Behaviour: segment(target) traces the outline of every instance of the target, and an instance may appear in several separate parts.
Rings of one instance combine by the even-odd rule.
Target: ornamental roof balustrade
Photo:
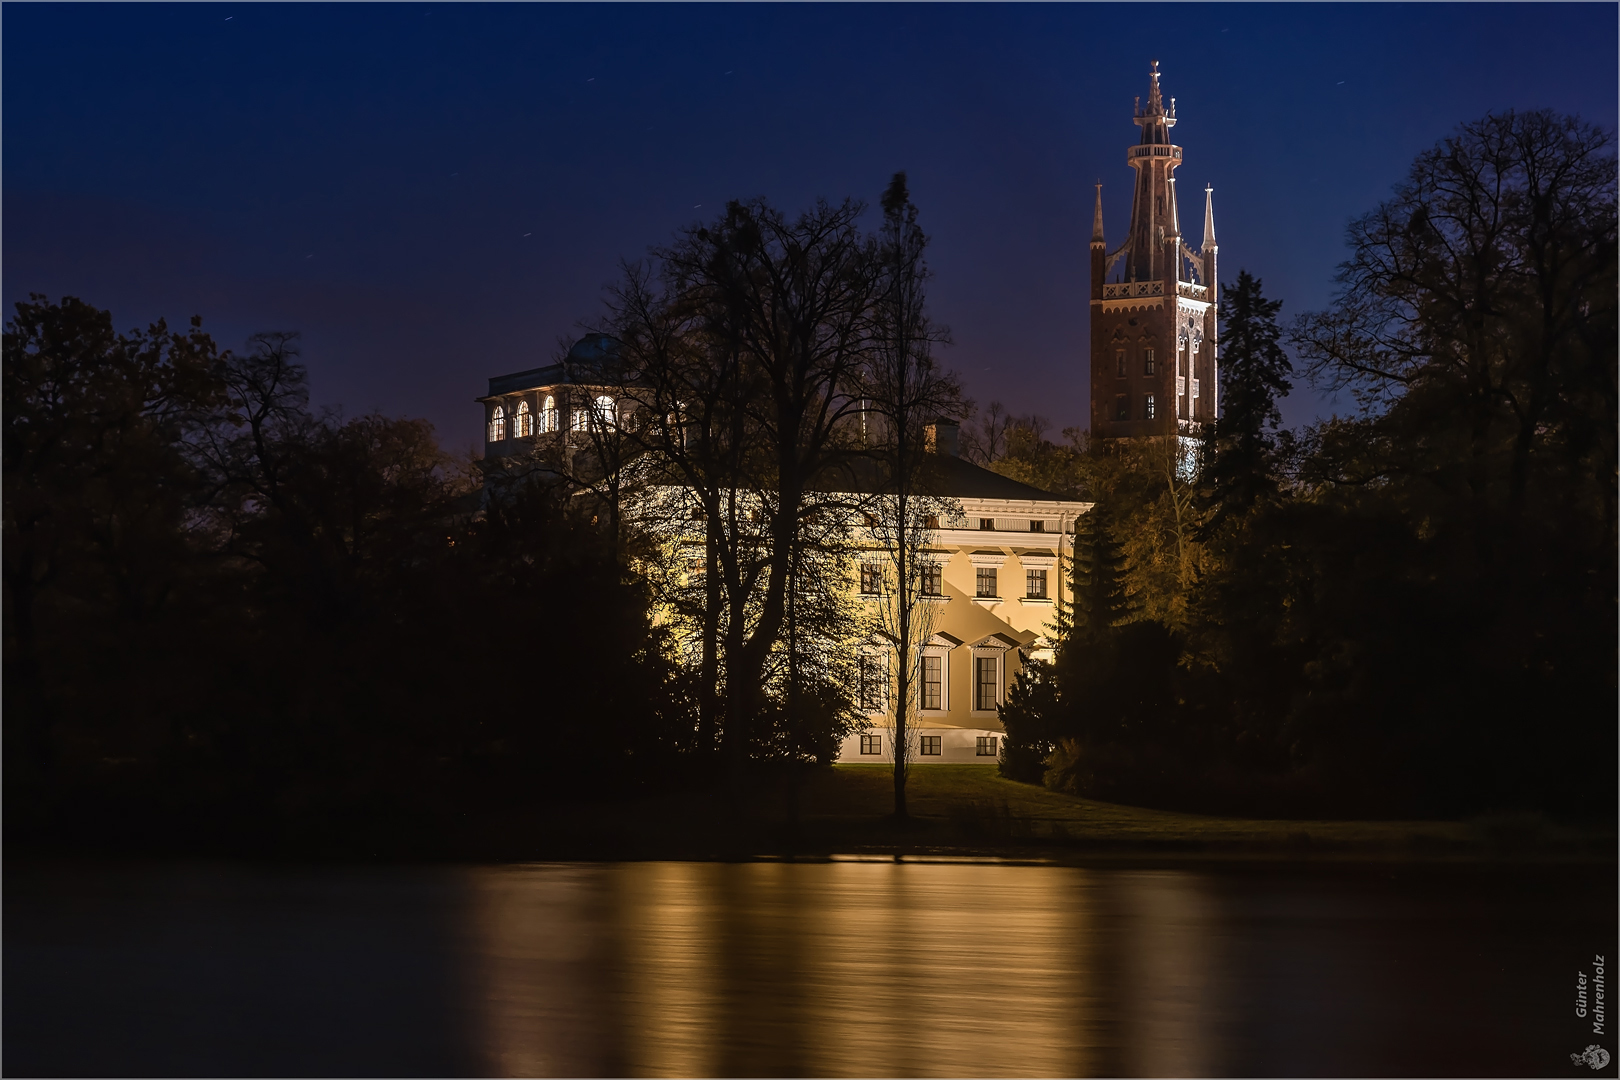
[[[1206,286],[1182,282],[1178,283],[1177,290],[1179,296],[1202,301],[1207,301],[1210,289]]]
[[[1104,299],[1111,299],[1153,296],[1164,296],[1163,281],[1132,282],[1105,284],[1103,288]]]

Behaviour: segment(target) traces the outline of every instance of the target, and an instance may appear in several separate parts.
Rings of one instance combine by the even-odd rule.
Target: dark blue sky
[[[1384,197],[1418,151],[1492,109],[1551,107],[1615,128],[1617,7],[1613,4],[896,6],[591,5],[6,5],[3,12],[4,298],[73,294],[112,310],[120,327],[198,315],[230,347],[257,329],[300,329],[318,401],[431,418],[451,448],[478,441],[484,379],[549,361],[557,342],[595,313],[620,256],[635,256],[734,197],[764,196],[789,209],[852,194],[874,204],[893,171],[905,169],[933,242],[933,312],[956,337],[946,356],[977,399],[1043,413],[1060,426],[1086,422],[1087,250],[1094,179],[1102,178],[1111,244],[1127,217],[1132,97],[1146,95],[1148,60],[1158,58],[1180,119],[1182,216],[1196,243],[1203,184],[1214,183],[1223,279],[1249,268],[1292,314],[1327,302],[1346,222]],[[1288,419],[1305,420],[1323,404],[1297,393]]]

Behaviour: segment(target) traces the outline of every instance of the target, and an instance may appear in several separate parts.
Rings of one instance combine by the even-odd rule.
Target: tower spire
[[[1148,108],[1148,115],[1163,115],[1164,111],[1159,82],[1160,76],[1158,60],[1153,60],[1151,64],[1150,77],[1151,81]]]
[[[1103,217],[1101,198],[1101,184],[1100,179],[1096,184],[1096,193],[1093,228],[1091,243],[1095,245],[1105,245]]]
[[[1206,184],[1206,201],[1204,215],[1204,236],[1201,249],[1206,252],[1215,250],[1217,244],[1213,222],[1212,185]]]

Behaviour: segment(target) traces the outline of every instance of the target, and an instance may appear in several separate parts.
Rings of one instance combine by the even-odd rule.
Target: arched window
[[[532,436],[534,432],[534,418],[527,401],[520,401],[515,419],[515,437],[522,438]]]
[[[603,430],[611,430],[616,427],[615,401],[610,395],[598,395],[594,401],[594,420]]]
[[[583,432],[587,430],[589,425],[589,413],[583,402],[577,402],[571,409],[570,422],[570,429],[575,432]]]
[[[556,404],[554,396],[546,395],[540,417],[540,432],[554,432],[558,430],[558,418]]]
[[[506,440],[506,420],[504,408],[498,405],[494,409],[489,424],[489,442],[497,442]]]

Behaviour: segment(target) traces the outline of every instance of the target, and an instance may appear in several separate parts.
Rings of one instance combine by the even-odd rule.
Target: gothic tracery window
[[[527,401],[520,401],[515,419],[516,430],[515,434],[518,439],[534,435],[534,418]]]
[[[488,438],[490,442],[498,442],[506,439],[506,420],[504,407],[497,405],[492,412],[489,424]]]
[[[540,418],[540,432],[554,432],[558,430],[558,415],[555,397],[551,395],[547,395],[544,400]]]

